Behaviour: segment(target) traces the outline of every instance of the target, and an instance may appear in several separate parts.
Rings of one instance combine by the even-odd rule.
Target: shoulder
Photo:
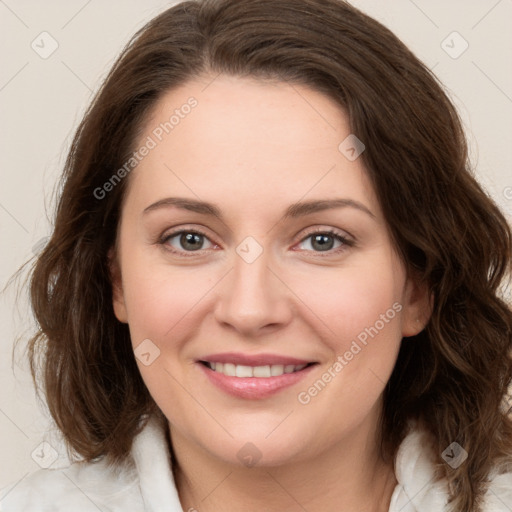
[[[123,465],[111,466],[104,460],[89,463],[79,462],[62,469],[47,469],[37,471],[24,477],[7,488],[0,491],[0,512],[99,512],[132,512],[146,510],[177,512],[182,510],[172,473],[172,467],[166,430],[160,420],[150,417],[143,428],[134,439],[130,455]]]
[[[50,512],[67,512],[71,510],[79,512],[95,512],[99,510],[120,511],[128,511],[143,510],[144,508],[138,484],[138,477],[136,471],[128,466],[116,469],[108,465],[103,461],[89,463],[77,462],[66,468],[58,469],[43,469],[29,474],[0,492],[0,511],[5,512]]]
[[[427,510],[433,512],[445,512],[449,510],[448,503],[449,494],[446,481],[435,479],[435,464],[428,449],[429,443],[425,433],[413,426],[399,448],[395,462],[395,473],[398,483],[392,496],[389,512],[411,512],[419,510]],[[512,473],[505,473],[499,474],[495,471],[490,477],[487,491],[483,499],[482,512],[510,512],[512,508]]]

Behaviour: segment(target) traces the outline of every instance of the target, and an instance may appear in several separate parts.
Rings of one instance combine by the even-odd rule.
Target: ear
[[[108,252],[108,263],[112,288],[113,307],[116,318],[123,323],[127,323],[127,312],[124,298],[124,294],[122,284],[121,273],[119,263],[116,254],[115,248],[111,247]]]
[[[416,335],[424,329],[430,318],[433,307],[433,298],[429,291],[428,283],[421,279],[419,275],[410,275],[407,278],[404,288],[403,300],[402,327],[402,337],[408,337]]]

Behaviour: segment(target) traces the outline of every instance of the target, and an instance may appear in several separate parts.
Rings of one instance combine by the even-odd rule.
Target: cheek
[[[299,296],[305,297],[304,306],[314,314],[319,331],[326,334],[322,339],[338,354],[348,350],[352,341],[358,338],[363,340],[370,329],[374,334],[375,326],[381,337],[393,337],[400,332],[401,288],[401,273],[392,271],[389,263],[381,260],[379,265],[352,266],[337,270],[332,269],[322,274],[317,272],[313,280],[304,275],[302,279],[296,279],[293,286]]]
[[[354,266],[321,276],[317,275],[314,286],[304,284],[301,292],[307,299],[305,306],[314,312],[316,331],[322,333],[322,342],[332,357],[324,364],[324,372],[320,377],[304,383],[297,399],[307,412],[324,418],[325,426],[329,425],[336,431],[340,423],[346,424],[348,411],[352,414],[350,422],[356,423],[374,407],[390,376],[395,364],[401,340],[401,290],[403,276],[398,267],[391,267],[394,261],[380,258],[379,264]],[[336,403],[337,415],[332,412],[332,403]]]
[[[135,261],[132,267],[127,266],[125,275],[129,277],[124,281],[125,297],[132,340],[134,346],[142,339],[149,338],[161,343],[175,336],[187,323],[190,315],[194,315],[194,309],[200,305],[202,299],[206,297],[209,291],[215,283],[214,278],[185,267],[176,269],[163,265],[137,265]]]
[[[131,262],[126,264],[125,271],[126,278],[124,282],[130,334],[141,376],[154,399],[168,417],[174,418],[175,422],[180,423],[180,419],[190,407],[188,395],[179,384],[185,382],[188,374],[188,367],[183,350],[195,336],[195,331],[198,326],[197,316],[202,310],[202,302],[216,281],[190,268],[176,268],[163,264],[152,264],[148,261],[138,261],[134,257]],[[150,365],[138,356],[144,346],[144,353],[151,352]]]

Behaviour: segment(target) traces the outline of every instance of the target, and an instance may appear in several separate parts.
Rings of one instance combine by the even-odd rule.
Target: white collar
[[[139,478],[139,483],[146,512],[160,512],[164,510],[171,512],[183,512],[180,502],[171,469],[171,463],[166,433],[156,418],[150,418],[143,430],[136,436],[133,442],[131,453],[136,466]]]

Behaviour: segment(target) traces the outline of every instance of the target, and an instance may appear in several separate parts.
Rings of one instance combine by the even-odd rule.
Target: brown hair
[[[31,278],[31,302],[40,329],[30,341],[30,360],[35,381],[41,378],[50,412],[72,449],[89,461],[104,456],[116,462],[126,458],[143,414],[159,411],[139,375],[126,326],[115,319],[112,304],[112,291],[107,254],[114,244],[127,177],[100,200],[94,193],[126,162],[149,110],[165,92],[207,72],[271,79],[306,85],[331,97],[347,112],[352,131],[367,145],[363,158],[397,248],[409,272],[414,272],[427,283],[433,299],[433,311],[425,331],[402,342],[396,366],[385,390],[381,435],[383,456],[392,458],[406,433],[408,419],[418,418],[430,434],[440,472],[449,482],[455,511],[477,510],[491,468],[512,459],[512,421],[499,408],[512,376],[512,312],[499,294],[500,284],[510,275],[511,231],[503,215],[473,178],[468,161],[466,143],[459,117],[434,75],[388,29],[341,0],[208,0],[179,3],[150,21],[125,48],[89,108],[75,135],[65,166],[53,235],[36,261]],[[468,460],[455,470],[442,463],[440,455],[454,440],[468,451]]]

